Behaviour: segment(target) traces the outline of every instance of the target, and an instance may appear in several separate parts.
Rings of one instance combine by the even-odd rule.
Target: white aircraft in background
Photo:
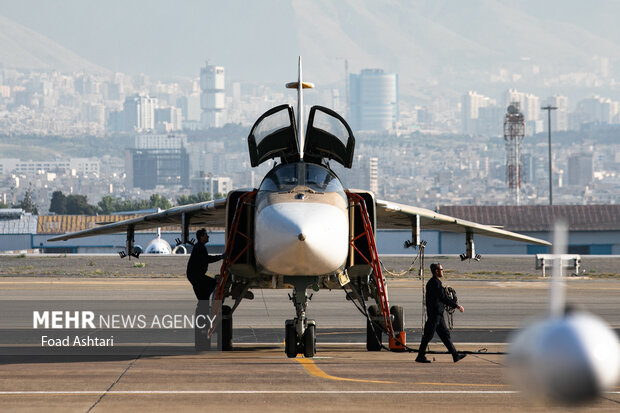
[[[345,190],[340,180],[328,165],[331,160],[349,169],[352,165],[355,142],[351,129],[344,119],[334,111],[321,106],[312,106],[304,134],[303,89],[313,87],[312,83],[302,82],[301,57],[298,66],[298,81],[286,85],[297,90],[298,100],[296,122],[293,107],[285,104],[270,109],[256,121],[248,137],[249,154],[252,168],[272,159],[279,160],[264,178],[258,189],[232,191],[223,199],[176,207],[157,213],[55,237],[50,242],[126,231],[126,255],[132,255],[135,231],[173,224],[181,225],[182,244],[189,242],[189,226],[226,227],[226,258],[223,262],[214,303],[230,298],[233,306],[223,306],[223,318],[231,320],[232,314],[243,298],[254,297],[249,290],[259,288],[293,288],[291,298],[297,315],[285,323],[285,353],[291,358],[302,352],[307,358],[315,355],[315,321],[307,319],[308,290],[344,288],[348,297],[357,300],[369,315],[367,325],[367,349],[374,352],[381,349],[381,331],[375,331],[373,320],[392,338],[404,330],[403,309],[398,306],[390,307],[377,252],[374,235],[377,228],[412,230],[411,245],[420,246],[419,234],[421,228],[464,233],[466,241],[465,258],[476,258],[473,239],[475,234],[543,245],[551,245],[546,241],[436,213],[430,210],[379,200],[369,191]],[[224,324],[218,341],[224,351],[232,348],[232,321]]]

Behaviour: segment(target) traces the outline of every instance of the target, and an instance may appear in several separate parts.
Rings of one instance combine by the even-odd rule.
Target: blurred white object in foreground
[[[568,236],[567,225],[562,222],[556,222],[554,230],[554,253],[557,257],[554,264],[553,276],[550,287],[549,318],[532,324],[516,334],[509,349],[508,361],[511,369],[510,373],[516,385],[528,395],[562,404],[583,403],[599,396],[606,390],[614,386],[620,374],[620,343],[616,334],[602,319],[586,312],[574,311],[566,311],[565,300],[565,285],[561,276],[561,254],[565,254]]]
[[[508,359],[511,370],[511,375],[516,385],[528,395],[560,403],[581,403],[595,398],[616,384],[620,371],[620,343],[614,331],[600,318],[584,312],[574,312],[559,318],[552,318],[535,323],[516,335],[510,347]]]

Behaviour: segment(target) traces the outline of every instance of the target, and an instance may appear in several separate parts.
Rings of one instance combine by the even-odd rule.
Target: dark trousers
[[[216,286],[216,282],[212,277],[204,276],[188,277],[188,279],[191,283],[197,299],[200,300],[209,300]]]
[[[436,332],[449,352],[454,356],[458,353],[457,352],[451,340],[450,332],[446,325],[443,314],[439,315],[431,314],[428,317],[424,327],[424,332],[418,352],[418,357],[421,358],[425,357],[428,343],[432,340],[435,332]]]

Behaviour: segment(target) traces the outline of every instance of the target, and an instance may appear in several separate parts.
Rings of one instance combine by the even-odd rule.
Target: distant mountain
[[[344,58],[348,59],[350,74],[365,68],[379,68],[399,73],[400,95],[423,99],[433,96],[457,97],[471,89],[487,94],[512,87],[535,93],[566,93],[573,80],[587,93],[607,93],[604,83],[602,92],[592,89],[598,82],[585,75],[562,75],[578,73],[620,79],[620,25],[615,23],[620,13],[620,1],[598,0],[592,3],[572,0],[340,0],[182,1],[173,3],[163,0],[109,0],[105,2],[23,0],[0,5],[0,13],[39,32],[96,63],[129,74],[143,73],[156,76],[197,76],[205,60],[225,67],[227,81],[281,84],[296,77],[296,57],[303,55],[305,76],[320,87],[344,87]],[[0,58],[12,66],[87,67],[85,62],[66,50],[17,24],[0,19]]]
[[[109,73],[110,71],[83,58],[55,42],[36,32],[12,21],[0,15],[0,67],[27,70],[55,70],[63,72],[85,71],[93,73],[104,74]]]

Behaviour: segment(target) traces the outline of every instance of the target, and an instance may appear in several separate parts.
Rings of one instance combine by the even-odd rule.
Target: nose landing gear
[[[288,358],[295,358],[299,353],[303,353],[304,357],[311,358],[316,354],[316,324],[314,320],[307,319],[306,312],[308,302],[312,297],[312,295],[308,295],[306,290],[309,286],[313,286],[313,289],[318,290],[317,277],[297,276],[285,277],[284,282],[292,284],[294,287],[293,294],[288,296],[295,305],[296,313],[296,317],[285,321],[285,352]]]

